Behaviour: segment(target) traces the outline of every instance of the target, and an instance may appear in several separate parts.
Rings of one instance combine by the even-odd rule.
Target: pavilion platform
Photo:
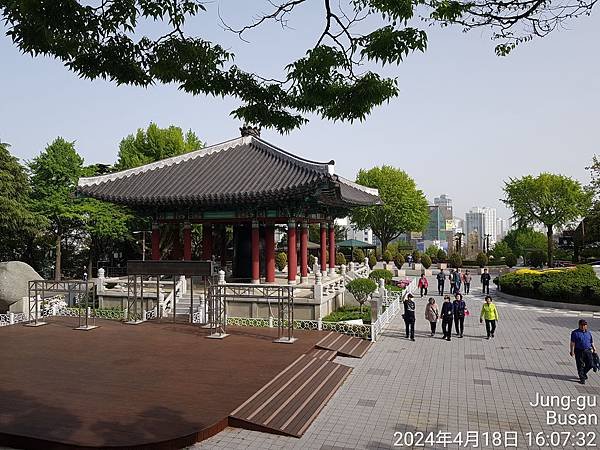
[[[97,320],[99,328],[90,332],[73,331],[77,318],[49,318],[46,326],[34,328],[17,325],[0,328],[0,352],[3,356],[0,374],[0,445],[21,448],[55,449],[60,448],[181,448],[210,437],[232,423],[232,411],[245,412],[257,396],[272,393],[277,383],[286,379],[294,365],[314,358],[315,345],[330,334],[325,332],[296,330],[294,335],[300,339],[291,345],[273,343],[277,329],[228,327],[229,337],[223,340],[204,339],[209,331],[190,324],[152,323],[130,326],[115,321]],[[335,356],[328,352],[316,352],[321,357],[311,364],[324,368],[321,372],[327,379],[310,378],[310,383],[297,376],[295,383],[308,388],[323,386],[317,397],[310,390],[296,395],[297,402],[288,407],[306,406],[305,421],[285,411],[287,404],[271,405],[263,411],[274,423],[278,420],[271,417],[276,410],[288,414],[279,425],[280,432],[300,436],[351,370],[330,360]]]

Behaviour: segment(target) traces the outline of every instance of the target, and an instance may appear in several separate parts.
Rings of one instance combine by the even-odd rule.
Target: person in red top
[[[428,281],[424,274],[422,274],[418,282],[418,286],[420,289],[420,295],[421,299],[424,295],[427,295],[428,285]]]

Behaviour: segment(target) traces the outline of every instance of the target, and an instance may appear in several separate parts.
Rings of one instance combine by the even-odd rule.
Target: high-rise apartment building
[[[497,241],[496,220],[496,208],[480,207],[473,207],[470,211],[466,213],[465,220],[465,234],[469,235],[471,232],[476,231],[482,240],[485,239],[485,235],[489,235],[489,242],[490,246],[494,245]]]

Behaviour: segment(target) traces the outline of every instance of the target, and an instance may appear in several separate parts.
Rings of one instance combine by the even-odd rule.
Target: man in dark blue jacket
[[[453,316],[453,306],[450,300],[450,296],[446,295],[444,298],[444,300],[441,312],[443,334],[443,338],[450,342],[451,339],[452,326]]]
[[[570,355],[575,357],[577,369],[580,380],[580,384],[585,384],[585,380],[588,378],[587,374],[593,366],[593,353],[597,353],[593,341],[592,332],[588,331],[588,325],[586,320],[580,319],[578,323],[579,327],[572,331],[570,343]]]
[[[405,322],[406,330],[406,338],[409,338],[413,341],[415,341],[414,335],[415,319],[415,303],[413,299],[413,294],[409,293],[404,301],[404,312],[403,317]]]
[[[454,300],[453,305],[453,310],[455,330],[456,333],[459,338],[463,337],[464,326],[464,322],[466,309],[466,304],[461,293],[457,293]]]

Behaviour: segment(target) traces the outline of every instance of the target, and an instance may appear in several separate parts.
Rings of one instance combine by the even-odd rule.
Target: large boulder
[[[32,280],[41,280],[42,278],[33,268],[24,262],[16,261],[0,262],[0,313],[5,313],[11,304],[15,303],[23,298],[28,296],[28,282]]]

